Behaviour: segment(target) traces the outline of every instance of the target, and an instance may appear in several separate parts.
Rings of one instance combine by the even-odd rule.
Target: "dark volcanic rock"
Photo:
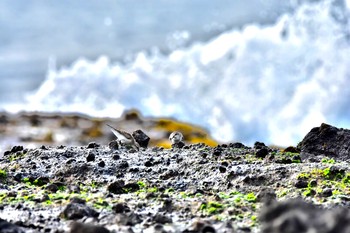
[[[342,208],[330,210],[323,209],[297,199],[283,202],[277,203],[265,208],[262,212],[260,219],[262,223],[262,233],[302,233],[311,232],[334,233],[348,233],[350,229],[350,212],[348,209]]]
[[[112,207],[112,211],[113,209],[115,213],[123,213],[130,212],[130,208],[126,205],[128,204],[122,203],[118,203],[116,204]]]
[[[316,127],[311,130],[298,145],[298,148],[304,153],[308,154],[321,155],[321,154],[337,158],[341,160],[346,160],[350,159],[350,130],[344,129],[339,129],[333,126],[323,123],[322,123],[320,127]]]
[[[137,130],[133,132],[132,135],[137,143],[141,146],[139,147],[147,148],[148,146],[149,140],[150,142],[150,137],[149,137],[141,130]]]
[[[263,148],[259,149],[256,153],[256,157],[259,158],[265,158],[268,154],[269,153],[267,148]]]
[[[239,142],[234,142],[236,143],[231,143],[230,142],[229,147],[234,148],[247,148],[245,145]]]
[[[14,153],[19,152],[23,150],[23,146],[13,146],[11,150],[11,153]]]
[[[300,153],[300,149],[297,148],[292,146],[290,146],[286,148],[282,151],[285,152],[296,153]]]
[[[214,148],[213,153],[214,156],[220,156],[222,154],[223,150],[221,147],[218,146]]]
[[[74,200],[72,203],[68,204],[62,213],[62,216],[67,219],[72,220],[80,219],[84,217],[98,217],[99,213],[90,207],[85,205],[86,204],[76,203]]]
[[[299,179],[298,179],[294,185],[296,188],[307,188],[308,187],[308,183],[307,180]]]
[[[170,217],[163,215],[165,214],[157,213],[154,217],[153,221],[157,223],[165,224],[168,223],[172,223],[172,219]]]
[[[123,188],[125,184],[126,183],[122,180],[118,180],[108,185],[107,190],[112,193],[117,194],[121,194],[126,192],[123,189]]]
[[[210,224],[205,221],[195,221],[190,227],[190,228],[183,231],[183,233],[190,233],[194,232],[199,233],[216,233],[216,232],[215,228],[210,225]]]
[[[140,189],[139,185],[136,183],[129,183],[125,184],[124,180],[118,180],[108,185],[107,190],[112,193],[117,194],[121,194],[130,192],[134,192]]]
[[[98,164],[99,167],[105,167],[105,163],[102,159]]]
[[[46,190],[47,190],[53,193],[57,192],[59,189],[59,187],[55,184],[49,184],[46,186]]]
[[[95,161],[95,154],[92,152],[90,152],[86,158],[87,163],[88,162]]]
[[[254,149],[259,149],[266,148],[266,145],[262,142],[255,142],[254,145]]]
[[[91,148],[89,149],[93,148],[97,148],[101,146],[95,142],[90,142],[87,147],[88,149]]]
[[[323,190],[321,194],[322,197],[329,197],[333,195],[333,193],[332,189],[328,188],[327,188]]]

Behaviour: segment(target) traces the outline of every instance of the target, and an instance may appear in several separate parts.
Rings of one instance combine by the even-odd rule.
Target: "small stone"
[[[155,233],[164,233],[167,231],[164,231],[164,226],[161,224],[156,224],[155,223],[154,228]]]
[[[243,144],[239,142],[234,142],[236,143],[229,143],[229,147],[234,148],[243,148],[247,147]]]
[[[87,217],[98,217],[98,215],[100,214],[90,207],[83,204],[73,202],[73,203],[68,204],[61,214],[64,218],[71,220],[82,219],[80,218]]]
[[[117,164],[117,168],[121,169],[125,169],[129,167],[129,165],[127,161],[126,160],[122,160]]]
[[[22,173],[16,173],[13,178],[14,178],[15,181],[20,182],[21,182],[22,177]]]
[[[226,171],[226,167],[222,166],[219,166],[219,170],[221,173],[225,173]]]
[[[126,192],[123,189],[123,188],[125,184],[124,180],[118,180],[108,185],[107,190],[112,193],[117,194],[122,194]]]
[[[88,156],[86,158],[87,163],[88,162],[95,161],[95,154],[93,152],[89,152]]]
[[[130,208],[124,203],[119,203],[115,204],[112,208],[112,211],[113,209],[115,213],[123,213],[130,212]]]
[[[317,180],[313,179],[315,180],[311,180],[309,184],[310,184],[311,187],[316,187],[317,185]]]
[[[99,167],[105,167],[105,163],[102,159],[98,164]]]
[[[269,153],[267,148],[262,148],[258,150],[255,155],[257,158],[265,158],[268,154]]]
[[[11,151],[5,151],[4,154],[4,156],[10,155],[11,153]]]
[[[222,152],[223,151],[221,147],[215,147],[213,153],[214,156],[220,156]]]
[[[17,195],[18,194],[14,191],[10,191],[7,195],[9,197],[16,197]]]
[[[255,142],[254,145],[254,149],[259,149],[266,148],[266,145],[264,143],[260,142]]]
[[[137,167],[132,167],[128,170],[130,171],[128,172],[135,173],[139,172],[140,169]]]
[[[133,132],[132,135],[137,143],[141,146],[139,147],[147,148],[148,146],[149,140],[150,142],[150,137],[149,137],[141,130],[137,130]]]
[[[150,160],[148,160],[143,164],[147,167],[149,167],[153,166],[153,164]]]
[[[184,232],[188,233],[190,232],[207,233],[216,233],[215,227],[214,229],[210,224],[205,221],[198,220],[200,221],[195,221],[190,227],[190,228],[185,230]]]
[[[161,209],[162,211],[171,212],[173,208],[173,204],[172,199],[168,198],[167,198],[163,200],[163,203]]]
[[[70,203],[74,203],[81,204],[85,205],[86,204],[86,200],[76,197],[72,197],[71,199],[70,197]]]
[[[11,150],[11,153],[14,153],[19,152],[23,150],[23,146],[13,146]]]
[[[328,188],[327,188],[323,190],[321,194],[322,197],[329,197],[333,195],[332,189]]]
[[[296,153],[300,153],[301,152],[300,149],[292,146],[290,146],[286,148],[282,151],[285,152]]]
[[[46,190],[47,190],[53,193],[57,192],[59,188],[58,187],[56,184],[49,184],[46,186]]]
[[[154,217],[153,221],[160,224],[172,223],[172,219],[162,214],[156,214]]]
[[[37,186],[42,186],[48,184],[50,181],[48,177],[41,177],[37,178],[34,182]]]
[[[222,166],[226,167],[230,164],[226,161],[223,161],[221,164]]]
[[[307,188],[308,186],[308,182],[305,180],[300,179],[298,180],[297,181],[294,185],[296,188]]]
[[[90,142],[87,147],[88,149],[97,148],[101,146],[95,142]]]
[[[140,189],[140,186],[136,183],[129,183],[125,184],[124,180],[118,180],[108,185],[107,190],[112,193],[117,194],[121,194],[130,192],[134,192]]]
[[[120,159],[120,155],[118,154],[113,154],[113,155],[112,159],[115,160],[119,160]]]
[[[41,148],[40,149],[44,150],[48,150],[48,147],[44,145],[43,145],[39,147]]]

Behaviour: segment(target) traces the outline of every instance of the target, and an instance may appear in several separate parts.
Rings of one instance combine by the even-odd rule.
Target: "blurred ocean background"
[[[0,8],[0,110],[11,112],[26,111],[75,112],[104,117],[119,117],[126,109],[138,109],[144,116],[165,116],[203,126],[220,142],[239,141],[248,144],[258,141],[282,146],[295,145],[312,128],[323,122],[350,129],[350,0],[249,0],[245,1],[233,0],[106,0],[102,2],[96,0],[82,1],[1,0]]]

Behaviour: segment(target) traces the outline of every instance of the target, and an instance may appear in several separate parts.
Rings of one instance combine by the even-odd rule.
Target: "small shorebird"
[[[120,143],[127,146],[131,146],[133,148],[137,150],[139,150],[139,145],[135,140],[133,136],[129,133],[126,132],[122,130],[117,129],[108,124],[107,124],[111,129],[111,130],[113,133],[117,138]]]
[[[183,141],[183,136],[181,132],[175,131],[171,133],[169,137],[169,141],[170,140],[172,144],[177,144]]]

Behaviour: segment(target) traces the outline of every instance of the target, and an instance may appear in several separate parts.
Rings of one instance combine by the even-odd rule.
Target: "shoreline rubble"
[[[92,142],[82,146],[44,146],[28,149],[23,146],[15,146],[0,156],[0,232],[68,232],[77,233],[89,228],[93,232],[230,232],[238,233],[249,232],[275,233],[284,232],[306,232],[311,229],[321,232],[348,232],[350,225],[350,215],[348,210],[350,198],[350,177],[348,148],[350,131],[324,124],[311,130],[297,146],[283,149],[269,147],[262,143],[256,143],[252,148],[239,143],[222,144],[212,147],[200,143],[165,149],[161,147],[140,148],[139,152],[122,146],[112,147],[102,143]],[[330,219],[332,223],[324,223]]]

